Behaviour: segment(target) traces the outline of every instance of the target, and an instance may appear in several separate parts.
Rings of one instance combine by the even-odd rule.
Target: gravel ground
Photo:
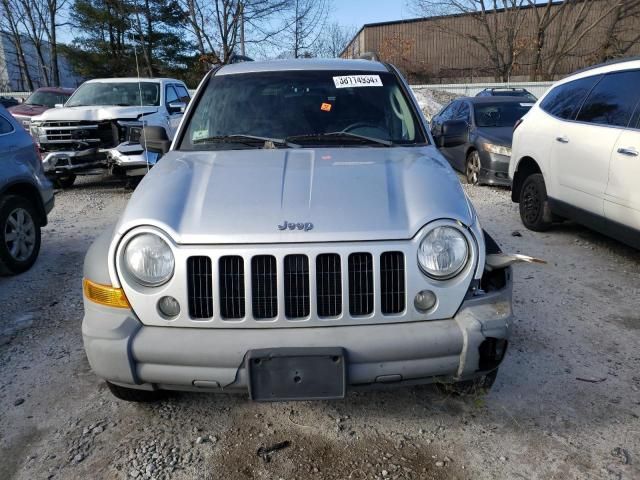
[[[460,397],[445,395],[430,387],[351,394],[343,401],[275,404],[250,404],[244,396],[178,394],[148,407],[117,402],[89,368],[81,345],[81,270],[84,254],[93,238],[120,213],[130,194],[121,183],[83,178],[74,189],[58,193],[49,226],[44,229],[42,255],[32,270],[18,277],[0,279],[0,479],[130,479],[308,479],[574,479],[640,479],[640,310],[640,253],[576,225],[568,223],[542,235],[523,229],[507,190],[471,187],[467,188],[487,229],[506,249],[546,258],[548,266],[519,266],[515,273],[515,311],[517,319],[510,349],[493,390],[487,395]],[[282,442],[283,448],[261,457],[256,451]]]

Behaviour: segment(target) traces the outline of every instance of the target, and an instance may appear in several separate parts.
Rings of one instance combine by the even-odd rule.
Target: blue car
[[[0,274],[16,274],[28,270],[36,260],[40,249],[41,235],[41,228],[47,224],[47,216],[54,206],[54,195],[52,183],[45,177],[39,152],[32,138],[4,107],[0,106]]]

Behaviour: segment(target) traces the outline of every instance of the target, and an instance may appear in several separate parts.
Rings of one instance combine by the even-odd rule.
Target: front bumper
[[[505,186],[510,186],[511,182],[508,173],[510,157],[487,152],[481,151],[480,155],[481,163],[481,169],[479,179],[480,183],[492,185]]]
[[[389,324],[267,329],[211,329],[143,326],[132,311],[103,307],[85,300],[85,313],[82,328],[85,349],[90,365],[97,375],[113,383],[131,388],[146,389],[224,391],[248,391],[246,363],[247,352],[257,349],[280,348],[342,347],[346,353],[348,387],[353,388],[386,384],[420,384],[438,382],[453,382],[473,378],[497,367],[503,356],[492,363],[483,358],[487,342],[508,339],[512,320],[511,298],[512,280],[508,269],[506,286],[502,289],[467,299],[452,319]]]
[[[55,174],[62,175],[71,173],[100,174],[109,169],[116,169],[120,172],[131,175],[136,174],[144,175],[150,167],[154,165],[158,158],[158,154],[147,153],[137,144],[123,143],[114,148],[108,149],[93,148],[76,151],[43,152],[43,167],[45,172],[50,175]]]

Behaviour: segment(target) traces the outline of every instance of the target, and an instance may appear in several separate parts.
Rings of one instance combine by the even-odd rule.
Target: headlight
[[[468,243],[464,235],[457,228],[446,226],[440,226],[433,229],[424,237],[420,243],[418,251],[418,262],[420,266],[427,275],[439,279],[447,279],[456,275],[464,268],[468,261],[469,257],[469,248]]]
[[[124,255],[124,263],[127,270],[135,279],[140,285],[155,287],[165,283],[172,277],[174,270],[175,262],[173,254],[168,244],[161,238],[155,234],[147,233],[143,233],[136,236],[128,242],[125,248]]]
[[[483,149],[488,152],[500,155],[507,156],[511,156],[512,151],[510,147],[499,145],[488,143],[484,143],[483,145]]]

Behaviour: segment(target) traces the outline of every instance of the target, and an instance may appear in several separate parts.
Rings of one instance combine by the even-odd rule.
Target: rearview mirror
[[[469,128],[467,122],[463,120],[450,120],[443,123],[441,129],[441,135],[439,138],[439,147],[444,148],[456,147],[468,142],[468,132]]]
[[[153,153],[164,154],[170,150],[171,141],[168,137],[164,127],[158,126],[144,126],[140,136],[140,143],[143,149]]]
[[[184,112],[186,108],[187,104],[183,102],[173,102],[168,105],[167,109],[170,114],[179,113],[184,113]]]

